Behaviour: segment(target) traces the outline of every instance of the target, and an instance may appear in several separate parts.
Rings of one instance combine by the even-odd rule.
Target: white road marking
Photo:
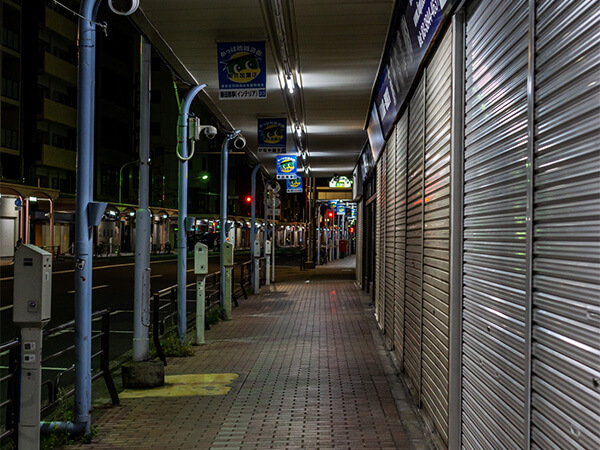
[[[92,287],[92,290],[94,290],[108,287],[111,285],[99,285],[101,286],[96,286]],[[73,290],[66,292],[69,294],[73,294],[76,292]]]
[[[120,267],[135,266],[135,263],[123,263],[125,264],[109,265],[93,267],[93,270],[99,270],[111,268]],[[58,274],[70,273],[74,273],[75,269],[70,269],[66,270],[58,271],[53,272],[53,275]],[[157,264],[173,262],[177,260],[163,260],[161,261],[154,261],[150,264]],[[14,280],[14,277],[5,277],[0,279],[0,281]]]

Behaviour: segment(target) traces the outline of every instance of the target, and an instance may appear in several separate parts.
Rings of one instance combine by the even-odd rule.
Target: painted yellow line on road
[[[165,376],[165,385],[160,387],[149,389],[139,389],[131,390],[127,389],[119,394],[120,398],[172,397],[195,396],[205,396],[226,395],[231,389],[231,385],[240,375],[233,373],[214,373],[212,374],[199,374],[169,375]]]

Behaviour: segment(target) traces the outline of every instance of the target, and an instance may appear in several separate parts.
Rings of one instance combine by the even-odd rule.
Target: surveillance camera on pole
[[[108,4],[111,11],[118,15],[122,15],[126,16],[131,14],[135,12],[139,6],[139,0],[109,0]]]

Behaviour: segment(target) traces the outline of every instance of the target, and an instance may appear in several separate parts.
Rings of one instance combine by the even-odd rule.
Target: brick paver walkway
[[[197,349],[194,357],[169,359],[165,374],[235,373],[240,375],[230,392],[224,395],[207,396],[151,397],[141,399],[123,398],[120,406],[98,411],[93,423],[99,427],[99,433],[87,448],[104,449],[124,448],[203,449],[231,448],[254,449],[343,449],[398,449],[411,448],[406,438],[373,336],[374,323],[365,313],[369,300],[353,283],[353,273],[343,263],[337,268],[317,269],[283,277],[275,286],[263,287],[259,296],[252,296],[233,311],[233,320],[216,325],[206,334],[207,344]]]

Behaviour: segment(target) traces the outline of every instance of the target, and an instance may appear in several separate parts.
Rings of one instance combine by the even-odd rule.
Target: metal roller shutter
[[[376,286],[375,291],[375,315],[380,328],[384,329],[385,305],[385,292],[384,288],[385,272],[385,194],[385,164],[386,152],[382,150],[377,166],[377,180],[376,187],[377,191],[376,218],[376,237],[375,282]]]
[[[536,73],[534,210],[532,386],[532,447],[537,448],[600,448],[600,395],[598,384],[600,377],[600,335],[598,330],[600,313],[600,181],[600,137],[599,133],[600,61],[598,50],[600,43],[598,21],[600,10],[598,2],[564,1],[537,1],[536,12],[536,45],[535,68]]]
[[[395,175],[396,183],[395,214],[396,218],[395,225],[395,263],[396,271],[394,280],[395,304],[394,347],[397,360],[403,367],[404,349],[404,317],[405,311],[404,304],[405,300],[406,240],[406,198],[407,166],[408,124],[408,115],[406,111],[397,123],[395,131],[396,147],[396,164]]]
[[[421,387],[421,354],[422,324],[422,289],[423,237],[423,185],[424,123],[425,103],[424,76],[414,94],[409,106],[409,135],[407,170],[407,194],[406,239],[405,320],[405,369],[416,400],[420,405]]]
[[[528,10],[526,1],[507,0],[500,2],[481,2],[471,4],[467,12],[466,35],[464,199],[463,332],[463,445],[467,448],[522,448],[527,420],[525,416],[525,341],[526,327],[525,306],[527,162],[527,95],[528,33]]]
[[[356,278],[361,288],[364,288],[363,283],[363,251],[364,253],[363,244],[363,233],[364,207],[363,201],[359,201],[357,207],[356,232]]]
[[[395,282],[395,251],[394,247],[395,243],[395,186],[396,182],[395,171],[396,152],[395,137],[395,133],[393,132],[387,142],[386,155],[386,203],[385,201],[386,215],[385,248],[385,280],[384,284],[385,288],[385,323],[384,330],[385,334],[384,338],[389,349],[393,349],[393,341],[395,309],[395,298],[394,294]]]
[[[450,212],[450,166],[452,79],[452,30],[448,30],[428,66],[426,79],[425,166],[423,260],[423,324],[422,343],[423,347],[422,362],[422,400],[424,411],[428,414],[444,443],[448,445],[449,319]]]

